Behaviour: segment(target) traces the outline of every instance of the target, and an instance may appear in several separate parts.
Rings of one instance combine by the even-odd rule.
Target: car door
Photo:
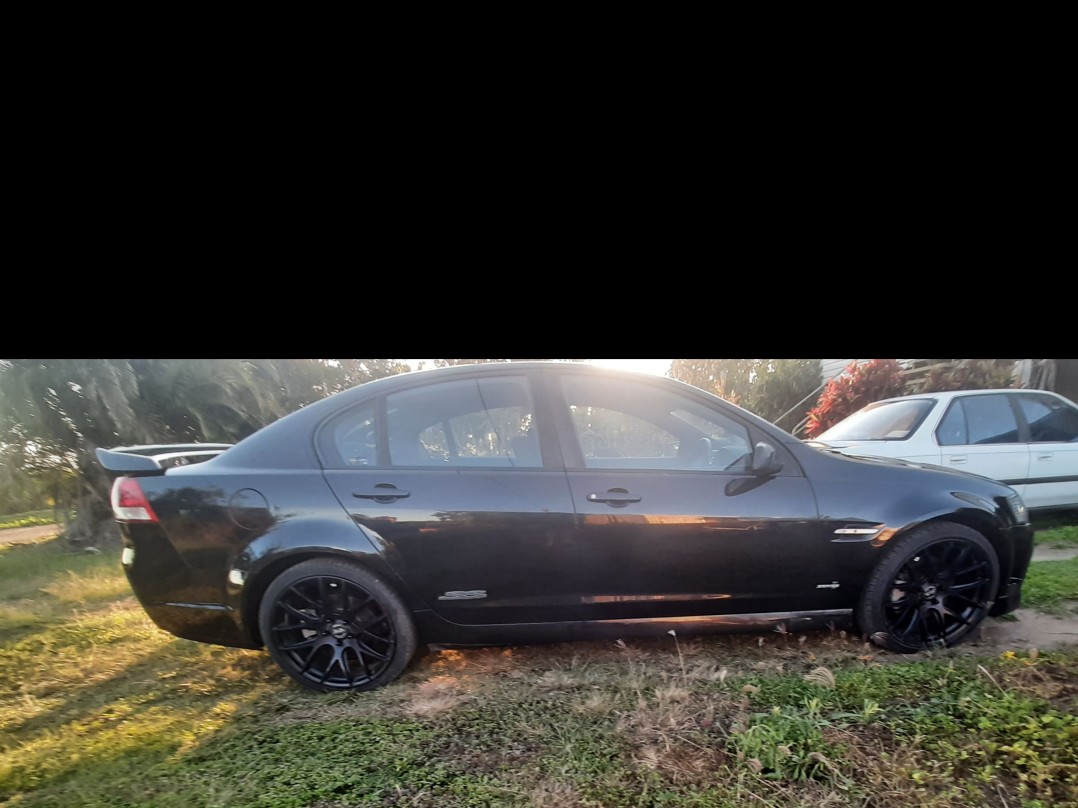
[[[821,535],[812,487],[790,456],[779,474],[761,479],[745,473],[757,433],[746,422],[687,393],[644,381],[612,381],[566,370],[557,371],[557,414],[569,481],[578,518],[576,540],[583,611],[588,619],[638,618],[785,611],[791,608],[828,608],[835,595],[830,587],[834,545]]]
[[[1029,446],[1021,438],[1016,411],[1009,396],[1004,393],[957,396],[952,399],[935,433],[941,448],[941,464],[945,467],[977,474],[1007,483],[1024,495],[1030,460]]]
[[[1030,463],[1024,497],[1027,506],[1034,508],[1069,506],[1078,505],[1078,407],[1060,397],[1039,393],[1014,394],[1025,426],[1029,430]]]
[[[578,598],[570,572],[575,568],[572,540],[573,508],[556,441],[541,423],[528,375],[512,373],[419,385],[338,415],[321,429],[319,441],[327,481],[354,521],[379,542],[388,561],[438,615],[461,625],[572,619]]]

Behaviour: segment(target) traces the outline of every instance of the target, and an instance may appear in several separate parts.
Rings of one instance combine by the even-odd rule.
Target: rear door
[[[1030,392],[1015,395],[1025,426],[1029,429],[1030,465],[1024,498],[1028,507],[1052,507],[1078,505],[1078,407],[1055,396]]]
[[[564,620],[576,617],[577,594],[572,573],[576,566],[572,541],[573,507],[555,438],[544,428],[530,380],[526,373],[487,374],[409,388],[344,412],[323,426],[318,438],[327,481],[354,521],[379,543],[387,560],[437,614],[456,623],[471,624]]]
[[[1007,393],[958,396],[953,398],[936,431],[937,440],[941,445],[941,465],[957,470],[970,472],[1001,481],[1013,486],[1023,497],[1030,464],[1029,446],[1021,438],[1016,409]]]

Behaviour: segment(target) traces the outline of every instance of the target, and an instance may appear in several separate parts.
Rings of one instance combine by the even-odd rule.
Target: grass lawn
[[[999,806],[1033,808],[1078,805],[1078,650],[1017,654],[967,646],[908,659],[881,651],[839,631],[590,643],[436,652],[417,662],[401,681],[371,694],[321,695],[302,691],[273,666],[267,654],[182,641],[153,627],[131,595],[115,554],[71,555],[56,541],[0,547],[0,802],[5,808],[98,806],[219,807],[470,806]],[[1069,565],[1060,576],[1073,590],[1078,568]]]
[[[1078,547],[1078,511],[1071,510],[1034,514],[1032,519],[1035,530],[1035,544],[1059,548]]]

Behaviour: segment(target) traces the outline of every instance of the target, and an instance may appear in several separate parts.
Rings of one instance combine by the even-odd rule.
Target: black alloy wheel
[[[396,593],[374,574],[359,566],[334,559],[314,559],[289,568],[269,585],[260,607],[260,627],[263,639],[276,662],[291,676],[306,687],[322,691],[369,690],[393,680],[401,673],[415,652],[416,636],[410,616]]]
[[[862,596],[860,615],[862,627],[876,643],[895,651],[909,652],[955,645],[969,635],[982,621],[991,607],[999,582],[999,566],[995,550],[982,535],[966,526],[937,522],[914,531],[890,551],[871,576]]]

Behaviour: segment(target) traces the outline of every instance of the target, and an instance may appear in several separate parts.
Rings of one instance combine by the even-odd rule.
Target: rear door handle
[[[587,495],[588,502],[600,502],[609,504],[613,506],[624,506],[628,504],[641,501],[641,497],[638,495],[631,494],[623,489],[612,489],[604,493],[591,493]]]
[[[388,484],[379,484],[368,490],[353,491],[353,496],[357,498],[370,499],[378,501],[386,502],[410,496],[410,491],[399,489],[392,485]]]
[[[1038,455],[1038,460],[1050,460],[1054,457],[1052,453],[1046,453]]]
[[[967,462],[967,456],[963,455],[954,455],[949,458],[950,462],[954,464],[959,464]]]

